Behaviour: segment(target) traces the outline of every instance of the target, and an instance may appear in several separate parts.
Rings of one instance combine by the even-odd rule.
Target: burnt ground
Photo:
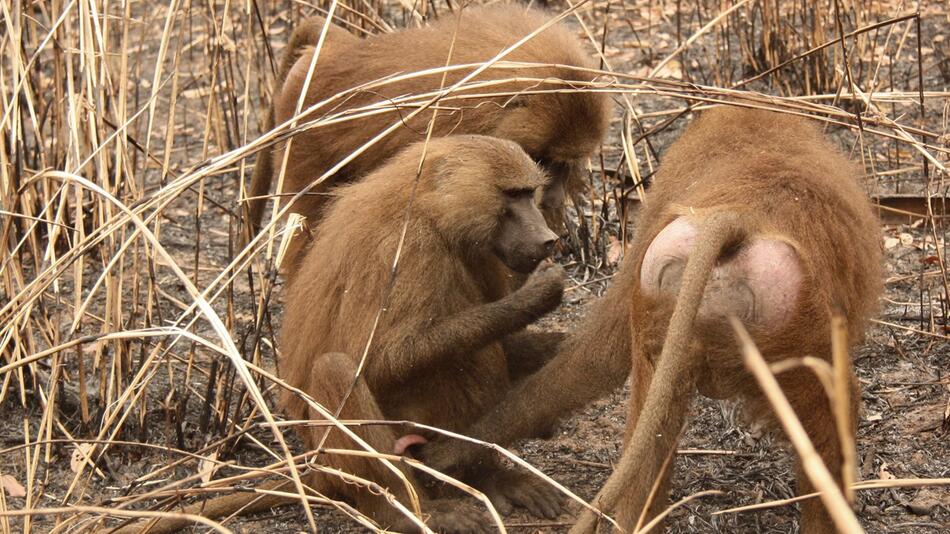
[[[950,478],[950,342],[939,298],[943,291],[933,243],[923,241],[928,231],[918,223],[884,227],[888,282],[879,320],[890,324],[874,324],[865,343],[853,352],[855,369],[861,383],[863,409],[857,438],[860,479]],[[798,515],[794,505],[736,514],[711,515],[718,510],[794,496],[794,466],[780,431],[754,427],[743,420],[741,409],[736,404],[700,398],[695,402],[680,448],[690,450],[677,458],[672,497],[674,501],[703,490],[720,489],[725,496],[699,498],[674,511],[666,526],[669,532],[796,532]],[[195,451],[207,442],[209,430],[200,417],[206,378],[200,376],[185,389],[169,383],[167,376],[156,377],[146,395],[150,407],[141,423],[131,421],[121,438],[146,441],[158,447],[116,447],[101,460],[105,478],[94,478],[81,502],[88,504],[106,503],[126,492],[131,481],[181,457],[161,450],[165,445]],[[628,392],[625,387],[563,421],[552,439],[526,441],[512,450],[585,499],[595,496],[619,456]],[[856,510],[868,532],[936,533],[950,531],[950,488],[881,488],[859,492]],[[565,259],[575,283],[558,312],[541,322],[541,327],[566,331],[576,326],[585,309],[607,286],[613,266],[593,257],[581,262],[576,255]],[[165,211],[161,240],[183,265],[191,265],[195,254],[194,194],[187,194]],[[204,232],[200,245],[199,285],[210,281],[228,261],[228,220],[219,209],[208,209],[199,219]],[[73,476],[69,468],[70,446],[56,445],[49,459],[40,458],[38,480],[45,485],[42,506],[57,506]],[[303,512],[293,506],[226,523],[235,532],[293,532],[307,529]],[[13,395],[4,402],[0,422],[0,448],[16,447],[24,442],[23,420],[37,424],[41,411],[23,408]],[[252,321],[255,302],[245,277],[239,277],[232,294],[237,336]],[[565,531],[573,520],[568,514],[551,523],[516,513],[505,522],[514,532]],[[182,168],[198,160],[201,138],[193,124],[181,130],[177,146],[187,147],[175,156]],[[235,175],[207,181],[205,195],[230,207],[237,195]],[[268,458],[250,440],[238,440],[228,457],[243,465],[263,465]],[[73,391],[64,386],[61,419],[77,436],[95,435],[78,422]],[[336,511],[317,507],[316,512],[322,532],[361,531]],[[28,461],[21,449],[0,456],[0,470],[22,480]],[[686,123],[681,120],[651,140],[660,154]],[[180,300],[184,290],[171,275],[157,271],[158,285]],[[196,466],[189,462],[159,479],[166,483],[194,475]],[[629,57],[619,57],[619,68],[634,71],[642,66],[645,54],[639,51]],[[928,124],[931,130],[947,133],[937,102]],[[671,103],[639,100],[636,105],[647,112],[673,107]],[[608,160],[617,161],[619,142],[615,134],[604,151]],[[926,82],[929,88],[947,87],[936,70],[929,70]],[[170,299],[162,299],[159,304],[170,318],[181,312]],[[275,328],[280,326],[279,290],[270,307]],[[853,134],[831,131],[846,148],[854,145]],[[207,370],[213,357],[199,349],[194,354]],[[53,527],[50,518],[41,518],[34,529],[43,533]],[[6,497],[8,509],[23,508],[24,499]],[[939,33],[939,20],[925,24],[925,32]],[[580,210],[587,215],[597,211],[596,201]],[[268,430],[253,431],[271,446]],[[170,359],[188,357],[188,350],[180,349]],[[676,43],[654,49],[660,57]],[[616,213],[606,229],[616,232]],[[198,332],[213,339],[206,327],[199,325]],[[265,362],[273,369],[270,352],[265,351]],[[22,525],[21,519],[12,519],[14,531]],[[618,43],[630,38],[619,32]],[[301,445],[289,434],[299,453]],[[235,472],[224,468],[218,476]],[[284,31],[275,40],[287,39]]]

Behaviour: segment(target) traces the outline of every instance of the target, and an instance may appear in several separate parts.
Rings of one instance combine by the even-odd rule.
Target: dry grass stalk
[[[950,486],[950,478],[936,478],[934,479],[899,479],[859,481],[850,486],[853,492],[879,489],[896,488],[931,487]],[[819,497],[820,493],[815,492],[786,499],[775,500],[766,502],[715,511],[712,515],[720,515],[753,511],[785,506],[808,499]]]
[[[732,317],[731,322],[738,337],[747,369],[754,375],[764,394],[772,406],[778,420],[795,449],[804,470],[815,488],[820,490],[820,496],[839,531],[849,533],[865,532],[858,522],[852,509],[819,456],[769,367],[740,321]]]
[[[832,364],[834,376],[833,397],[832,405],[834,409],[839,441],[841,442],[842,460],[842,476],[844,495],[849,505],[853,505],[855,497],[853,487],[857,471],[854,416],[852,409],[854,402],[850,394],[853,374],[850,354],[847,349],[847,331],[844,318],[838,314],[834,314],[831,321],[832,330],[831,334],[832,344]]]
[[[300,473],[320,465],[293,454],[283,438],[287,426],[269,413],[268,395],[281,385],[266,364],[273,351],[276,266],[290,229],[274,224],[293,198],[276,198],[272,224],[247,246],[236,246],[238,202],[250,155],[307,129],[392,111],[393,102],[409,113],[458,109],[480,94],[496,94],[498,85],[477,80],[480,70],[511,68],[500,56],[485,64],[444,67],[470,73],[461,84],[425,95],[409,95],[341,113],[330,112],[349,92],[316,104],[258,138],[276,55],[271,46],[289,36],[288,25],[309,13],[310,7],[231,2],[153,4],[94,0],[56,0],[28,3],[0,0],[0,246],[0,405],[14,409],[19,418],[0,428],[20,444],[0,451],[29,496],[15,504],[0,491],[0,532],[64,530],[91,526],[107,514],[130,517],[165,514],[124,509],[172,493],[202,495],[198,465],[215,466],[221,481],[254,468],[290,478],[302,503],[318,499],[299,482]],[[560,15],[574,20],[601,56],[603,82],[585,87],[538,79],[537,91],[606,91],[615,95],[625,110],[622,138],[606,144],[604,159],[591,165],[591,191],[579,202],[573,242],[585,271],[580,284],[599,282],[609,236],[623,234],[623,192],[633,188],[648,202],[646,184],[656,168],[658,136],[688,110],[724,102],[810,116],[855,133],[872,186],[908,187],[923,171],[927,196],[935,202],[944,196],[950,153],[934,111],[950,94],[901,80],[895,72],[913,52],[922,66],[920,17],[871,3],[772,1],[697,4],[664,14],[656,2],[588,2]],[[316,7],[356,33],[378,33],[447,13],[441,6],[381,0],[319,1]],[[947,299],[946,257],[937,245],[937,267],[919,272],[921,322],[917,328],[885,320],[881,324],[935,340],[946,340],[938,298]],[[163,458],[163,468],[126,486],[132,495],[111,501],[102,491],[103,479],[131,453]],[[615,56],[622,31],[643,45],[643,72],[616,68],[636,63]],[[925,219],[931,244],[945,242],[945,223],[929,209]],[[335,421],[333,407],[325,407],[326,425],[340,429],[373,422]],[[78,473],[55,469],[75,450],[81,450]],[[669,21],[676,25],[676,41],[659,46]],[[363,518],[340,502],[327,502],[359,523]],[[943,286],[924,299],[924,286],[937,276]],[[67,480],[60,489],[46,485],[50,477]],[[393,81],[376,81],[356,90],[372,90]],[[245,458],[241,452],[258,451],[266,460]],[[91,503],[118,503],[111,511]]]

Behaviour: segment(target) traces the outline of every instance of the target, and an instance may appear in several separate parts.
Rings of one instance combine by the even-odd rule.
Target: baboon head
[[[604,94],[587,92],[547,93],[518,96],[504,104],[505,110],[493,131],[492,136],[514,140],[546,171],[550,178],[547,184],[539,191],[538,202],[548,224],[559,231],[563,231],[563,205],[568,191],[581,189],[584,183],[583,172],[586,161],[596,153],[608,130],[610,117],[609,100]],[[559,72],[555,76],[570,79],[571,72]],[[542,85],[539,90],[554,90],[562,87]]]
[[[441,234],[451,241],[465,255],[494,255],[513,271],[527,274],[553,252],[558,236],[548,227],[535,199],[537,192],[549,182],[548,176],[515,142],[482,136],[468,135],[431,140],[427,165],[432,171],[422,173],[430,178],[420,191],[419,202],[423,212],[432,219]]]

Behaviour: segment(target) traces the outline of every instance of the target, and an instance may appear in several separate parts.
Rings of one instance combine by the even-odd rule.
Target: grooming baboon
[[[514,140],[552,176],[541,197],[541,206],[551,228],[560,228],[565,187],[582,185],[581,172],[583,162],[596,151],[609,125],[609,102],[604,94],[581,92],[511,95],[522,90],[551,91],[565,86],[519,81],[459,92],[453,96],[480,94],[463,99],[450,98],[442,102],[433,135],[480,134]],[[358,86],[398,74],[486,61],[549,21],[542,12],[512,5],[465,7],[460,18],[449,13],[427,26],[359,39],[336,27],[328,34],[305,98],[306,107]],[[281,192],[298,193],[324,172],[399,119],[413,111],[415,106],[389,106],[387,100],[401,96],[430,93],[459,81],[475,67],[443,73],[434,73],[358,92],[307,115],[308,120],[378,102],[388,106],[388,111],[301,132],[292,142]],[[549,28],[507,56],[505,61],[557,64],[562,67],[504,69],[494,68],[481,73],[474,82],[523,77],[589,82],[595,76],[566,67],[595,67],[567,26],[559,25]],[[305,21],[290,40],[282,65],[292,64],[285,76],[279,74],[274,99],[274,116],[279,124],[293,117],[312,59],[315,43],[324,19],[316,18]],[[366,175],[404,146],[423,137],[432,114],[426,111],[408,121],[333,175],[336,183]],[[271,152],[263,151],[253,176],[249,194],[258,199],[249,201],[251,230],[259,228],[265,197],[282,164],[285,143],[279,143]],[[318,224],[326,188],[318,187],[294,205],[293,210],[306,216],[313,226]],[[298,236],[289,257],[293,260],[306,237]]]
[[[414,184],[424,144],[417,143],[362,180],[336,190],[341,194],[328,208],[314,240],[286,292],[278,365],[280,377],[335,411],[352,383],[369,338],[373,336],[361,375],[339,418],[343,419],[413,421],[461,432],[502,398],[512,383],[539,369],[556,350],[561,336],[523,331],[525,327],[558,305],[563,291],[563,271],[554,264],[537,265],[552,252],[557,236],[548,229],[534,199],[535,190],[546,183],[546,174],[512,141],[479,136],[451,136],[431,140],[416,186]],[[559,494],[526,472],[507,470],[497,464],[466,480],[489,496],[502,511],[516,504],[538,514],[554,518],[562,506]],[[357,508],[383,526],[403,530],[409,523],[377,492],[318,473],[309,481],[321,494],[353,500]],[[423,496],[423,512],[432,514],[427,524],[438,531],[468,531],[492,528],[487,514],[461,501],[433,494]],[[377,460],[351,455],[326,454],[320,462],[385,486],[408,507],[405,485]],[[391,453],[416,440],[403,438],[408,433],[433,438],[421,431],[373,424],[353,429],[379,452]],[[190,508],[193,514],[208,508],[218,514],[235,511],[255,497],[244,492]],[[289,418],[321,419],[303,400],[288,392],[280,400]],[[339,430],[332,430],[323,446],[333,449],[361,449]],[[327,427],[308,427],[301,430],[309,449],[316,449]],[[531,273],[520,289],[509,290],[511,272]],[[404,234],[396,277],[391,279],[393,260]],[[253,510],[293,500],[268,498]],[[414,197],[405,234],[403,228],[410,196]],[[414,483],[416,474],[406,469],[405,476]]]
[[[727,316],[735,315],[742,321],[769,362],[809,355],[830,360],[830,309],[839,309],[847,319],[849,341],[859,341],[880,294],[880,228],[852,165],[830,147],[806,120],[779,113],[718,107],[704,113],[668,151],[639,218],[635,240],[611,288],[553,360],[514,391],[489,414],[470,428],[468,435],[504,445],[526,434],[537,434],[570,411],[621,385],[633,365],[632,391],[625,452],[616,473],[597,501],[627,529],[635,525],[655,479],[665,478],[648,518],[664,507],[669,475],[659,472],[666,456],[674,448],[695,388],[711,398],[741,398],[754,416],[767,416],[768,407],[751,375],[745,371]],[[779,381],[831,473],[841,482],[841,453],[829,401],[814,374],[801,366],[778,375]],[[424,446],[419,454],[434,468],[464,470],[486,456],[484,451],[452,441],[441,440]],[[820,500],[810,499],[803,503],[803,532],[834,532],[834,528]],[[810,484],[799,470],[799,492],[810,492]],[[591,524],[584,521],[577,530],[586,530]]]

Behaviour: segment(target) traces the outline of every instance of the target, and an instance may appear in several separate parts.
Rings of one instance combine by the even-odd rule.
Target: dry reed
[[[292,198],[275,196],[269,225],[244,247],[239,246],[241,205],[254,154],[302,131],[374,114],[415,113],[456,109],[478,95],[496,94],[496,84],[473,77],[481,68],[510,69],[502,56],[494,64],[445,66],[471,73],[463,82],[430,94],[408,95],[341,112],[333,109],[346,93],[304,109],[289,122],[262,133],[278,51],[296,21],[316,10],[333,13],[338,24],[357,34],[381,33],[447,14],[449,4],[357,0],[292,3],[71,0],[20,2],[0,0],[0,410],[0,471],[22,487],[25,498],[0,488],[0,532],[81,532],[102,524],[103,519],[171,515],[182,498],[235,490],[237,484],[267,476],[288,479],[301,503],[317,503],[317,513],[305,512],[311,529],[328,507],[368,527],[372,525],[350,506],[307,489],[300,476],[319,465],[319,454],[362,454],[393,462],[400,460],[377,451],[317,451],[295,456],[288,426],[272,412],[274,390],[288,386],[275,377],[273,357],[279,284],[276,269],[296,221],[280,222]],[[627,240],[625,221],[639,199],[649,202],[648,182],[655,171],[666,130],[678,128],[685,114],[717,103],[766,108],[823,120],[864,164],[871,194],[913,193],[926,199],[926,216],[920,219],[922,257],[934,257],[909,276],[919,294],[915,326],[888,321],[879,324],[936,341],[946,339],[948,288],[945,220],[934,207],[946,203],[950,159],[948,74],[935,75],[950,60],[930,31],[950,17],[935,4],[784,0],[669,2],[596,0],[560,10],[601,59],[600,80],[590,85],[538,79],[535,91],[600,91],[610,93],[623,113],[599,160],[590,162],[590,189],[575,199],[566,254],[578,287],[601,284],[609,275],[613,242]],[[371,422],[335,420],[336,409],[307,401],[341,432]],[[368,90],[416,73],[402,73],[353,90]],[[417,516],[419,503],[401,503],[404,513]],[[194,518],[224,533],[220,524]]]

